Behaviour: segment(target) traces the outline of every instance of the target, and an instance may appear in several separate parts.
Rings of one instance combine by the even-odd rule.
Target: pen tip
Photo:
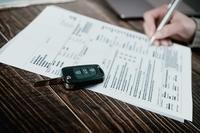
[[[150,40],[150,42],[152,45],[155,40],[155,37],[153,36]]]

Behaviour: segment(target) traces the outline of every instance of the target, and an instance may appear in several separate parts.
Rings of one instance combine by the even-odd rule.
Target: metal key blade
[[[34,83],[34,87],[40,87],[44,86],[53,85],[61,84],[65,83],[65,82],[64,78],[60,77],[59,78],[44,80],[38,81]]]

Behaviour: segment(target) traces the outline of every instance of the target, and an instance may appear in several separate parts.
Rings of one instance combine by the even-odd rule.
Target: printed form
[[[50,6],[45,9],[30,25],[21,32],[0,50],[0,62],[52,78],[61,76],[61,68],[67,66],[87,64],[99,64],[103,69],[105,73],[105,78],[104,82],[89,89],[96,92],[103,94],[122,101],[165,116],[181,121],[187,120],[192,121],[193,108],[192,101],[191,76],[191,51],[189,48],[175,44],[169,47],[160,47],[150,46],[149,40],[145,35],[112,25],[65,10],[54,6]]]

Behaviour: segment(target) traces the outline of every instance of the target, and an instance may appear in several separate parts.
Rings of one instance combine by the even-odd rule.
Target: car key
[[[61,84],[65,83],[69,88],[78,87],[83,87],[87,86],[92,85],[103,82],[104,78],[104,73],[102,69],[101,69],[99,65],[93,64],[91,65],[86,65],[74,66],[66,67],[62,68],[62,77],[57,78],[53,79],[37,81],[34,85],[36,87],[51,85]]]

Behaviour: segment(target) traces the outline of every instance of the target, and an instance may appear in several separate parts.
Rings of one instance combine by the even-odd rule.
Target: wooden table
[[[193,122],[186,121],[185,123],[182,123],[145,110],[125,103],[100,94],[92,92],[88,90],[66,91],[63,86],[56,86],[35,88],[32,84],[36,81],[44,78],[39,75],[9,66],[0,63],[0,130],[25,132],[106,132],[185,132],[200,132],[200,55],[199,50],[194,50],[192,58],[192,71],[193,111]],[[103,0],[78,0],[75,2],[57,5],[82,14],[91,17],[116,25],[141,32],[143,32],[142,21],[121,21]],[[33,6],[25,8],[12,9],[8,9],[0,11],[0,29],[9,40],[12,38],[31,22],[47,5],[41,6]],[[1,36],[1,47],[6,43]],[[57,95],[53,93],[52,88],[56,91]],[[57,97],[58,94],[61,98],[61,99]]]

